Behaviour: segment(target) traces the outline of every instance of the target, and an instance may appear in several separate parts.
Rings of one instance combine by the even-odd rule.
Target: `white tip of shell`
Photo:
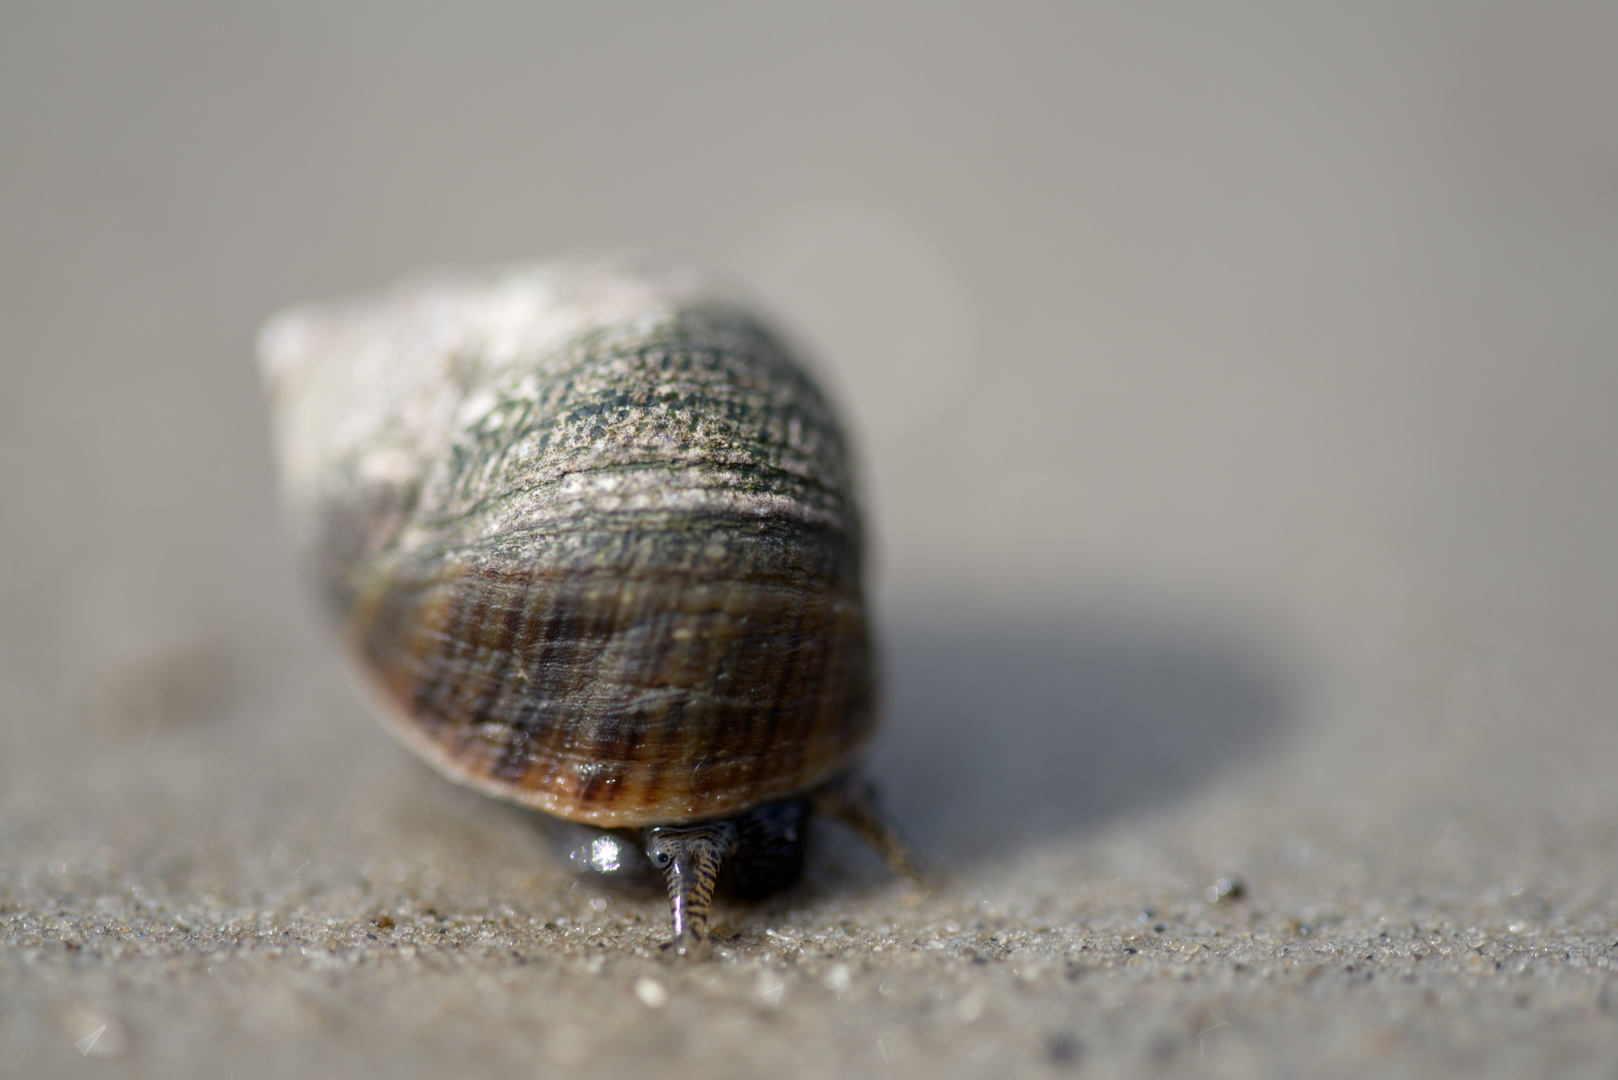
[[[299,304],[270,317],[258,332],[256,350],[262,382],[273,392],[328,345],[333,334],[357,331],[372,339],[415,318],[415,327],[447,330],[472,325],[494,343],[545,336],[544,329],[556,320],[553,311],[595,311],[598,317],[641,311],[662,304],[677,304],[700,299],[739,302],[740,293],[707,274],[636,251],[581,251],[543,262],[516,263],[473,271],[444,268],[415,275],[381,291],[318,304]]]
[[[266,387],[271,389],[284,380],[308,351],[309,321],[303,309],[293,308],[276,314],[266,321],[257,334],[255,351],[261,379]]]

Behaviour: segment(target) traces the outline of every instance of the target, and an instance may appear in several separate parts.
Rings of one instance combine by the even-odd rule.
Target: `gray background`
[[[1617,514],[1612,467],[1618,460],[1618,10],[1609,5],[674,6],[11,4],[0,10],[0,1071],[31,1076],[545,1075],[571,1071],[681,1075],[1618,1075]],[[351,692],[279,536],[251,343],[261,318],[290,301],[374,286],[424,266],[522,259],[582,247],[637,247],[721,271],[747,287],[816,358],[861,447],[886,665],[887,725],[870,767],[943,882],[928,894],[895,883],[845,835],[821,836],[805,884],[768,904],[723,908],[715,962],[680,966],[659,955],[666,905],[654,896],[597,894],[562,873],[530,816],[446,785],[388,741]]]

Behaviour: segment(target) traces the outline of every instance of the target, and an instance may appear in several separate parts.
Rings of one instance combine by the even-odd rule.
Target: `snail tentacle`
[[[929,885],[933,875],[915,853],[912,846],[882,810],[875,785],[856,773],[846,773],[814,789],[808,796],[811,808],[817,813],[840,823],[850,829],[881,856],[891,871],[918,885]]]
[[[720,869],[724,862],[737,849],[738,835],[734,822],[726,820],[690,826],[649,828],[645,833],[646,854],[664,874],[672,909],[674,951],[679,955],[696,956],[707,951],[708,917]]]

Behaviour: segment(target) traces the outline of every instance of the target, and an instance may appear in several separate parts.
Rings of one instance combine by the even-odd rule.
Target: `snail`
[[[875,668],[861,580],[861,530],[846,442],[825,398],[770,331],[737,300],[695,274],[627,256],[586,257],[421,280],[373,297],[288,310],[267,322],[258,339],[288,523],[361,674],[394,735],[450,779],[574,824],[573,867],[610,877],[652,868],[668,888],[676,952],[704,952],[716,884],[748,897],[769,894],[798,878],[812,813],[843,821],[897,870],[915,878],[918,865],[855,769],[875,729]]]

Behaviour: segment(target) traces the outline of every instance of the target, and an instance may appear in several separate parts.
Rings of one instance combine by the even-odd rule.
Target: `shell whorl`
[[[454,779],[561,816],[608,826],[674,823],[724,815],[801,791],[847,766],[873,730],[873,673],[860,581],[860,530],[845,444],[825,400],[772,336],[740,307],[691,278],[618,259],[544,265],[416,286],[342,308],[296,310],[271,321],[260,339],[290,516],[323,589],[402,737]]]

